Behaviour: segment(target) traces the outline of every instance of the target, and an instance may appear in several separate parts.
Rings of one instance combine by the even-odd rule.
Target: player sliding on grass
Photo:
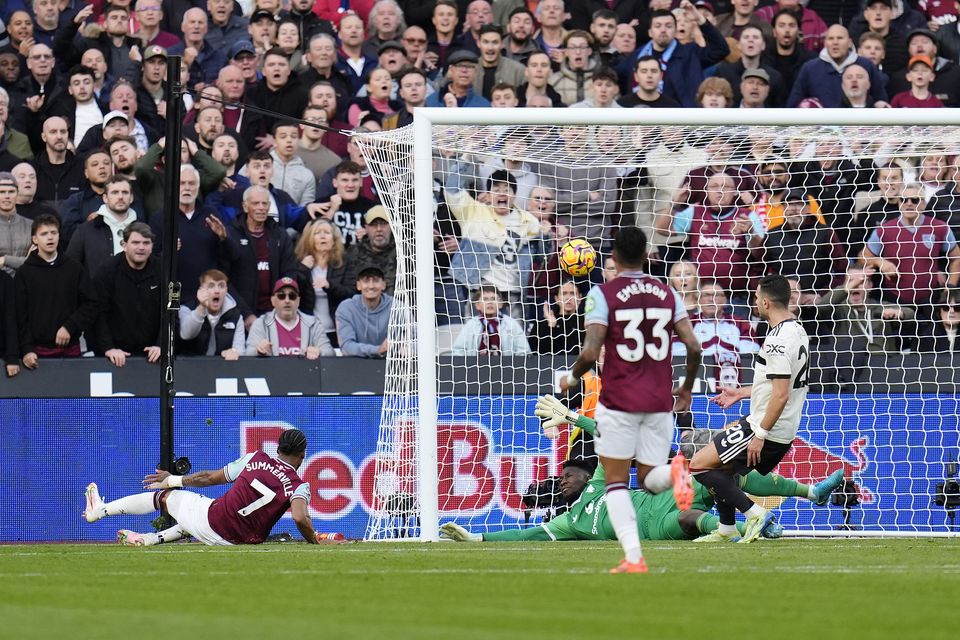
[[[564,465],[560,485],[563,497],[568,503],[573,502],[570,510],[537,527],[480,534],[473,534],[451,521],[441,527],[442,536],[462,542],[596,540],[612,540],[616,538],[609,516],[603,490],[605,481],[603,465],[598,466],[592,477],[583,461],[569,460]],[[692,540],[715,531],[719,523],[718,516],[708,513],[715,502],[705,487],[694,480],[694,497],[692,509],[681,511],[670,493],[651,494],[635,490],[629,492],[642,538],[648,540]],[[838,470],[817,485],[811,486],[773,474],[765,476],[753,471],[738,480],[741,487],[753,495],[807,498],[819,506],[825,505],[834,489],[843,482],[843,470]],[[544,428],[549,435],[551,428],[564,423],[569,423],[591,434],[596,431],[596,422],[567,409],[560,401],[549,395],[538,399],[536,414],[545,419]],[[762,533],[766,537],[779,537],[781,528],[770,521]]]
[[[595,449],[606,472],[606,502],[613,528],[624,552],[624,559],[611,573],[642,573],[648,571],[642,554],[636,516],[628,490],[629,472],[635,459],[638,482],[650,493],[664,492],[672,486],[677,503],[684,508],[690,508],[692,493],[683,456],[678,456],[672,465],[667,463],[674,432],[672,411],[686,411],[690,408],[692,387],[700,364],[701,346],[692,329],[683,301],[673,289],[643,272],[646,261],[646,236],[638,227],[623,227],[615,235],[612,256],[618,272],[616,277],[590,291],[585,302],[585,336],[582,350],[569,376],[560,383],[564,393],[595,365],[604,347],[604,380],[595,414],[601,428],[595,439]],[[685,383],[676,391],[677,399],[674,404],[671,350],[674,332],[687,347]]]
[[[746,514],[746,529],[738,542],[748,543],[758,538],[771,515],[766,509],[754,503],[737,483],[735,475],[741,475],[752,469],[766,475],[775,468],[789,450],[795,438],[808,388],[809,338],[789,309],[791,291],[789,283],[782,275],[769,275],[760,280],[756,293],[756,309],[759,317],[767,322],[770,328],[760,351],[755,357],[753,386],[738,389],[724,388],[721,394],[710,400],[725,409],[749,396],[751,401],[751,412],[735,426],[720,433],[691,459],[690,471],[715,497],[721,525],[705,541],[727,541],[738,533],[735,527],[736,509]]]
[[[107,516],[129,514],[147,514],[157,510],[165,511],[178,521],[178,525],[157,533],[139,533],[121,529],[117,535],[118,543],[130,546],[148,546],[175,541],[187,534],[208,545],[257,544],[265,540],[276,523],[289,508],[300,533],[308,543],[318,543],[308,512],[311,487],[296,474],[304,459],[307,441],[301,430],[290,429],[283,432],[278,440],[278,455],[274,458],[261,451],[248,454],[220,469],[179,476],[162,471],[147,475],[143,485],[152,491],[129,496],[107,503],[102,501],[95,482],[86,488],[86,508],[83,515],[90,524]],[[215,500],[189,491],[171,490],[183,487],[206,487],[233,482],[225,495]]]

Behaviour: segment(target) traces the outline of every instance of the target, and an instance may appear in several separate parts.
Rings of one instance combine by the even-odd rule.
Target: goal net
[[[649,272],[668,280],[681,295],[705,352],[691,417],[678,422],[677,441],[688,449],[749,410],[748,401],[724,411],[707,402],[721,387],[751,384],[753,358],[769,328],[751,311],[756,283],[766,273],[784,274],[794,290],[792,309],[811,337],[810,390],[797,440],[777,473],[810,485],[841,469],[847,481],[826,507],[791,497],[762,497],[788,532],[826,535],[852,530],[869,535],[941,535],[953,532],[953,510],[960,502],[956,478],[958,443],[957,371],[953,357],[960,349],[960,248],[960,127],[938,123],[955,116],[923,110],[750,110],[562,110],[420,109],[412,127],[361,136],[359,144],[390,216],[399,262],[375,473],[364,481],[373,501],[366,538],[436,540],[438,524],[451,519],[477,533],[537,525],[565,509],[555,478],[567,457],[593,456],[590,436],[566,431],[556,440],[545,439],[533,410],[537,395],[557,392],[556,384],[579,354],[586,292],[614,272],[608,260],[612,238],[622,226],[639,225],[650,240]],[[562,268],[557,249],[576,237],[587,240],[596,252],[596,268],[586,276],[572,277]],[[563,400],[588,412],[596,399],[592,382]],[[682,376],[683,345],[673,344],[674,375]],[[572,262],[590,258],[573,252]]]

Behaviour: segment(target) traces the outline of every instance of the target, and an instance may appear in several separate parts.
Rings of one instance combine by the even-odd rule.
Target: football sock
[[[759,517],[763,515],[765,511],[765,509],[759,505],[753,504],[748,510],[743,513],[748,517]]]
[[[770,496],[814,498],[812,486],[801,483],[795,480],[785,478],[777,474],[762,475],[754,470],[738,479],[738,485],[747,493],[757,496]]]
[[[148,535],[155,535],[157,539],[157,543],[166,543],[173,542],[180,539],[184,536],[184,531],[180,525],[176,525],[160,532],[156,534],[145,534]]]
[[[717,500],[718,504],[722,501],[733,507],[742,513],[746,513],[754,504],[739,486],[732,476],[720,470],[712,469],[696,473],[696,479],[713,493]]]
[[[154,505],[154,492],[145,492],[124,497],[105,504],[101,515],[108,516],[128,514],[139,515],[153,513],[156,509]]]
[[[736,522],[736,509],[721,500],[716,501],[716,508],[719,516],[718,520],[723,528],[721,532],[729,533]]]
[[[606,486],[606,503],[609,516],[618,540],[624,552],[625,558],[628,562],[633,563],[639,562],[642,557],[636,514],[627,487],[625,483],[611,483]]]
[[[648,472],[644,479],[643,484],[644,489],[650,493],[657,494],[672,488],[671,466],[667,464],[655,467]]]

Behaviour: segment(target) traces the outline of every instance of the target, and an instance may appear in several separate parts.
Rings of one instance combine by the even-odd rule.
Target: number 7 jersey
[[[265,540],[276,523],[289,508],[292,499],[310,500],[310,486],[299,477],[295,468],[281,460],[270,456],[261,450],[247,455],[223,467],[228,481],[234,483],[225,495],[213,502],[207,514],[209,526],[223,538],[234,544],[258,544]]]
[[[757,432],[767,410],[773,387],[773,379],[789,379],[790,394],[786,405],[766,438],[774,442],[785,444],[792,443],[796,435],[808,389],[809,347],[809,338],[801,324],[793,319],[788,319],[773,327],[765,338],[760,352],[755,355],[754,377],[751,395],[751,410],[747,419],[753,431]]]
[[[590,290],[585,303],[585,326],[600,324],[607,326],[603,364],[603,385],[599,401],[605,408],[629,413],[659,413],[673,411],[673,374],[671,353],[675,324],[688,317],[682,300],[676,292],[668,285],[642,272],[621,272],[612,280]]]

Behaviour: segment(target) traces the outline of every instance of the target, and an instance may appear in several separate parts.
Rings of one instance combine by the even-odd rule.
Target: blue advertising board
[[[107,500],[141,491],[141,478],[157,464],[159,445],[159,401],[139,398],[102,398],[94,399],[0,399],[0,463],[5,481],[0,497],[0,541],[110,540],[118,527],[149,531],[151,516],[122,516],[88,525],[82,518],[84,486],[95,480]],[[862,504],[853,512],[853,522],[868,530],[948,531],[947,512],[933,504],[934,485],[944,478],[945,462],[958,459],[958,397],[938,395],[892,396],[810,396],[799,439],[779,470],[782,475],[813,482],[840,468],[859,485]],[[300,472],[312,489],[311,511],[317,529],[362,538],[368,518],[382,398],[378,396],[341,396],[337,397],[181,398],[176,401],[176,454],[190,457],[195,470],[217,468],[258,447],[274,453],[276,439],[284,428],[299,427],[309,438],[308,456]],[[545,440],[532,413],[535,397],[529,396],[444,397],[438,411],[441,511],[456,512],[463,523],[488,527],[515,526],[521,517],[520,496],[528,483],[555,473],[565,453],[563,441]],[[778,507],[780,520],[787,529],[829,529],[842,522],[843,515],[837,507],[814,508],[807,501],[788,500]],[[709,406],[701,396],[693,405],[698,426],[720,427],[738,414]],[[296,532],[292,520],[285,516],[275,531]],[[213,488],[202,492],[215,498],[226,488]]]

